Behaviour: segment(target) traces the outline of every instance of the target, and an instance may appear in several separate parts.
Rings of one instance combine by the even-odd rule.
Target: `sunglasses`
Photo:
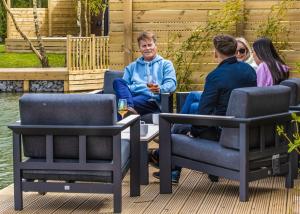
[[[236,51],[239,52],[241,54],[245,54],[246,53],[246,49],[244,48],[242,48]]]

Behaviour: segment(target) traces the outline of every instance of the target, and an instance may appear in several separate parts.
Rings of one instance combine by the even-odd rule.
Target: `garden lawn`
[[[41,67],[41,64],[37,57],[34,53],[6,53],[4,44],[0,44],[0,68],[14,68],[35,67]],[[65,54],[47,54],[49,62],[50,67],[65,67]]]

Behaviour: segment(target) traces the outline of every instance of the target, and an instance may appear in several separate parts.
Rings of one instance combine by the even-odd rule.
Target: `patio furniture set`
[[[9,126],[13,132],[14,188],[15,209],[20,211],[23,207],[22,191],[54,192],[113,193],[114,212],[121,213],[121,193],[122,179],[130,168],[130,196],[140,196],[140,184],[148,184],[148,165],[147,154],[148,142],[152,140],[159,135],[160,161],[160,193],[172,193],[171,176],[171,170],[174,165],[240,181],[240,201],[247,201],[249,182],[270,176],[280,174],[286,177],[285,188],[292,188],[294,179],[297,178],[297,161],[298,157],[295,152],[287,153],[288,146],[281,138],[276,135],[276,125],[283,125],[287,128],[288,132],[292,132],[290,110],[300,110],[297,106],[300,102],[300,79],[290,79],[277,86],[262,88],[255,87],[235,89],[232,93],[230,98],[226,116],[185,115],[172,113],[173,105],[172,94],[162,94],[162,112],[159,117],[159,126],[150,124],[148,134],[140,137],[140,119],[152,124],[152,115],[141,116],[132,115],[118,122],[116,120],[116,100],[112,90],[112,80],[122,75],[122,72],[107,71],[105,75],[104,88],[99,94],[62,94],[58,95],[40,94],[30,94],[23,96],[20,100],[20,122]],[[215,126],[222,127],[222,134],[219,142],[190,137],[183,135],[171,133],[171,128],[173,123]],[[185,100],[186,93],[177,93],[177,112]]]

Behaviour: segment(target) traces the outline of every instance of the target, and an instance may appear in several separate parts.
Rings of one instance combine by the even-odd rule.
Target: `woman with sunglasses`
[[[250,65],[256,70],[258,66],[257,65],[253,58],[250,46],[246,39],[242,37],[238,37],[237,39],[236,37],[237,43],[237,49],[236,56],[239,61],[242,61]]]
[[[256,71],[257,73],[257,86],[261,87],[266,86],[270,86],[279,84],[282,81],[288,78],[289,76],[289,68],[282,59],[277,52],[271,40],[267,38],[261,38],[256,40],[253,44],[253,56],[255,61],[258,65],[258,67]]]

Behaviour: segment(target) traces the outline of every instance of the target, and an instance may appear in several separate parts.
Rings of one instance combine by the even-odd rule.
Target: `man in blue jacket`
[[[250,65],[243,62],[239,62],[235,56],[237,46],[237,42],[234,37],[227,35],[219,35],[214,37],[213,42],[215,50],[215,58],[219,64],[212,72],[210,72],[206,78],[204,89],[199,102],[198,114],[205,115],[225,115],[232,90],[244,87],[252,87],[257,85],[256,74],[255,70]],[[173,126],[172,132],[179,134],[186,134],[192,137],[198,137],[218,141],[222,130],[218,127],[194,126],[186,124],[177,124]],[[181,169],[176,167],[172,172],[172,183],[178,183]],[[157,150],[150,155],[150,161],[152,161],[154,166],[158,166],[158,159],[159,155]],[[213,181],[218,181],[217,177],[210,175],[210,179]],[[159,172],[155,172],[153,176],[159,179]]]
[[[160,101],[160,97],[159,93],[175,92],[177,84],[175,70],[171,61],[166,60],[157,54],[156,38],[154,34],[150,32],[141,32],[137,39],[142,56],[135,61],[128,65],[125,69],[123,79],[119,78],[114,81],[113,86],[116,93],[117,99],[126,99],[128,104],[128,111],[142,115],[155,112],[160,112],[158,104]]]

